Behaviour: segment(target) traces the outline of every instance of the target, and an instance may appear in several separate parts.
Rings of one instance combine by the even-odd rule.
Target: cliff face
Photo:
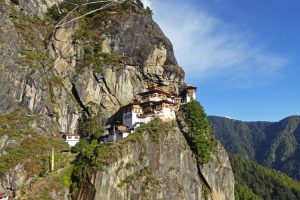
[[[63,1],[64,0],[32,0],[28,1],[24,0],[12,0],[14,1],[9,0],[5,0],[5,2],[14,6],[19,11],[21,11],[29,15],[34,15],[39,17],[40,18],[44,18],[45,14],[49,8],[50,8],[54,5],[57,5]]]
[[[10,112],[20,105],[37,115],[43,115],[45,119],[44,128],[55,127],[55,131],[49,129],[48,134],[54,134],[60,132],[74,132],[78,124],[78,120],[82,115],[82,111],[87,112],[101,106],[105,115],[109,118],[119,107],[128,103],[151,81],[165,84],[165,86],[176,92],[183,83],[184,73],[177,65],[171,44],[151,17],[137,14],[133,12],[122,16],[111,14],[110,17],[101,18],[102,22],[95,20],[93,28],[102,33],[97,42],[101,43],[102,52],[110,55],[126,57],[122,63],[107,64],[103,66],[101,74],[90,68],[86,67],[78,73],[77,71],[80,67],[84,49],[81,41],[74,36],[80,24],[75,23],[63,28],[56,29],[53,36],[48,40],[48,33],[54,30],[53,24],[32,17],[22,13],[13,7],[2,3],[0,8],[2,17],[0,37],[2,54],[0,56],[2,62],[0,66],[1,73],[0,77],[2,88],[0,92],[0,113],[6,113]],[[42,7],[49,4],[38,4]]]
[[[83,200],[86,199],[96,199],[94,200],[106,199],[176,199],[180,200],[205,199],[223,200],[228,199],[234,199],[233,176],[228,157],[224,150],[220,145],[215,151],[210,162],[204,165],[198,165],[194,155],[182,134],[178,128],[174,127],[154,137],[152,133],[143,132],[144,137],[138,141],[129,139],[129,141],[123,143],[120,148],[113,152],[114,155],[110,155],[109,159],[103,167],[92,175],[89,181],[82,183],[77,199]]]
[[[178,65],[174,55],[172,45],[152,19],[151,15],[141,13],[134,9],[120,13],[112,10],[108,11],[103,15],[95,16],[84,27],[82,21],[76,21],[58,29],[53,28],[57,22],[46,14],[46,10],[54,4],[59,4],[59,0],[8,1],[0,0],[0,108],[0,114],[10,113],[19,108],[26,110],[26,114],[33,116],[38,116],[38,121],[32,124],[30,128],[45,136],[57,136],[61,133],[73,133],[77,131],[81,121],[91,114],[99,112],[110,122],[120,107],[130,102],[151,82],[163,84],[166,90],[177,92],[184,86],[184,72]],[[143,147],[138,143],[129,143],[123,147],[118,160],[105,167],[105,171],[99,171],[94,174],[91,183],[85,185],[81,188],[79,199],[83,199],[91,194],[95,199],[131,199],[142,198],[142,193],[147,191],[150,199],[168,198],[173,199],[204,199],[199,170],[193,155],[180,132],[176,130],[162,136],[157,145],[149,141],[149,136],[145,135]],[[225,175],[227,169],[231,177],[231,169],[225,152],[221,150],[212,162],[220,162],[219,156],[224,158],[218,167],[214,164],[203,166],[203,174],[206,179],[211,180],[211,188],[219,184],[218,179],[226,179],[232,190],[234,182]],[[95,61],[86,59],[87,52],[93,52],[92,60],[97,57],[95,44],[100,44],[101,70],[90,64]],[[127,184],[123,187],[117,187],[125,177],[142,172],[148,175],[134,179],[134,184]],[[143,191],[144,185],[147,178],[155,182],[151,189]],[[234,199],[231,191],[227,194],[218,195],[214,199]],[[146,152],[145,159],[141,161],[139,157],[144,148]],[[225,192],[222,185],[216,187],[218,192]],[[21,180],[20,187],[27,179],[16,175]],[[132,159],[128,168],[121,168]],[[92,30],[91,34],[81,33],[86,30]],[[23,166],[19,165],[15,170],[23,170]],[[6,132],[3,137],[7,137]]]
[[[205,199],[202,188],[202,182],[199,176],[196,161],[185,140],[179,130],[175,129],[160,135],[155,142],[148,133],[145,135],[141,142],[129,142],[121,146],[123,147],[114,153],[118,155],[118,159],[92,175],[91,183],[86,183],[81,188],[78,199],[93,199],[97,200],[104,199],[181,199]]]

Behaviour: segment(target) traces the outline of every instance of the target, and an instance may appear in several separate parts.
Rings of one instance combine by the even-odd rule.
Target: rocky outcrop
[[[211,157],[210,162],[207,163],[199,166],[200,170],[211,189],[211,193],[212,199],[217,200],[234,199],[234,176],[229,159],[228,155],[223,146],[219,143],[218,143],[217,147],[211,155]]]
[[[1,191],[9,189],[15,191],[16,191],[21,187],[22,187],[27,184],[27,186],[30,182],[30,180],[28,180],[28,172],[25,170],[23,165],[18,165],[16,166],[8,172],[6,176],[1,178],[0,187],[0,189]]]
[[[25,0],[6,0],[6,3],[13,5],[19,11],[21,11],[29,15],[34,15],[41,18],[44,18],[45,14],[49,8],[50,8],[55,5],[57,5],[63,1],[64,0],[29,0],[31,1]]]
[[[118,200],[127,199],[150,199],[197,200],[211,198],[204,195],[202,181],[198,174],[197,163],[195,158],[187,143],[179,130],[174,129],[159,135],[154,141],[150,134],[146,134],[141,142],[128,142],[122,145],[121,148],[115,151],[118,156],[117,160],[106,166],[101,170],[97,171],[92,177],[89,183],[87,182],[82,185],[77,199],[83,200],[88,199],[93,199],[97,200],[104,199]]]

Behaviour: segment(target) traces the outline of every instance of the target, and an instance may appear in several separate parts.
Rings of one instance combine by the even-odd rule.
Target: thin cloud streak
[[[179,62],[184,68],[186,72],[186,79],[193,82],[198,81],[214,80],[223,86],[224,85],[231,87],[249,87],[267,84],[275,77],[279,75],[281,71],[287,63],[287,59],[280,55],[273,54],[262,47],[256,44],[255,39],[251,38],[251,34],[245,31],[240,31],[209,14],[202,10],[197,10],[187,3],[178,1],[157,1],[152,1],[152,7],[154,10],[154,17],[165,33],[173,43],[176,56]]]

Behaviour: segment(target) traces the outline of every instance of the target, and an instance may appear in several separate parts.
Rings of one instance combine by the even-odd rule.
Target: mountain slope
[[[277,200],[282,200],[284,199],[295,200],[300,198],[300,183],[296,181],[282,173],[278,171],[264,167],[252,161],[246,159],[241,156],[230,154],[230,161],[232,165],[234,172],[236,182],[235,195],[236,199],[254,199]]]
[[[284,119],[278,122],[243,122],[222,117],[210,116],[209,120],[214,130],[215,137],[220,140],[228,152],[241,154],[264,165],[281,171],[294,178],[300,180],[300,116],[292,116]]]

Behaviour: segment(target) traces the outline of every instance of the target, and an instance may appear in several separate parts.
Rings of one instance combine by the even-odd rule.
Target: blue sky
[[[145,5],[149,4],[153,11],[155,20],[173,44],[178,64],[183,67],[186,73],[186,82],[198,86],[198,98],[209,115],[227,116],[237,119],[248,121],[277,121],[290,115],[300,115],[300,109],[300,5],[300,0],[271,0],[267,1],[257,0],[159,0],[145,0]]]

